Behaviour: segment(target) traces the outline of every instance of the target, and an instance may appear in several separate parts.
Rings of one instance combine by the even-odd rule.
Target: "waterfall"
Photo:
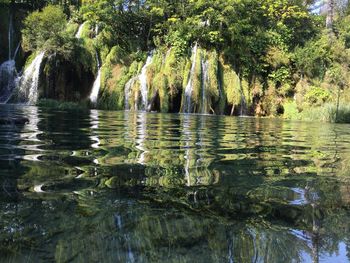
[[[195,72],[196,61],[198,46],[197,42],[192,49],[192,63],[191,70],[189,75],[189,79],[185,89],[185,94],[184,109],[184,113],[191,113],[192,104],[191,99],[192,99],[193,85],[193,76]]]
[[[99,59],[97,50],[96,52],[96,57],[98,72],[97,76],[93,84],[92,90],[90,96],[89,95],[90,101],[91,103],[95,105],[97,104],[97,100],[98,98],[99,92],[101,85],[101,68]]]
[[[14,53],[12,60],[15,60],[16,58],[21,45],[21,42],[19,42]]]
[[[11,45],[12,47],[12,42],[13,26],[13,19],[12,19],[13,17],[12,12],[9,17],[9,21],[8,36],[8,40],[9,56],[9,60],[11,59],[12,55],[12,50]]]
[[[40,72],[41,64],[44,57],[45,51],[41,51],[35,58],[25,71],[22,77],[20,78],[19,83],[18,90],[19,94],[19,99],[24,102],[28,104],[32,105],[36,104],[38,97],[38,88]]]
[[[82,33],[84,25],[87,23],[85,22],[83,23],[79,26],[79,27],[77,32],[75,36],[77,38],[81,38]]]
[[[152,63],[153,53],[152,51],[148,56],[146,62],[141,71],[141,74],[139,75],[140,87],[142,98],[142,100],[143,110],[147,110],[148,102],[148,95],[147,76],[147,67]]]
[[[98,71],[98,73],[95,81],[94,82],[90,96],[90,100],[92,104],[96,105],[100,88],[101,84],[101,68],[99,68]]]
[[[209,61],[202,58],[201,60],[201,64],[202,82],[202,86],[201,84],[202,91],[202,95],[201,93],[202,99],[202,106],[201,113],[203,114],[207,114],[208,112],[208,101],[206,93],[207,93],[206,90],[208,88],[209,82],[209,76],[208,72],[209,66]]]
[[[6,61],[0,65],[0,103],[7,103],[11,96],[13,91],[16,87],[16,83],[17,73],[15,65],[15,58],[18,52],[20,46],[20,42],[18,45],[12,58],[12,51],[13,33],[14,29],[13,28],[13,17],[12,12],[9,17],[8,36],[8,44],[9,60]]]
[[[124,95],[125,99],[124,100],[125,110],[130,110],[130,102],[131,90],[137,80],[137,77],[133,77],[126,83],[124,91]]]
[[[16,85],[16,81],[15,80],[17,76],[16,68],[15,67],[15,61],[13,60],[10,60],[6,61],[0,65],[0,103],[6,103],[9,99]]]
[[[91,103],[96,106],[98,98],[99,92],[101,85],[101,68],[98,51],[96,49],[96,59],[98,71],[97,76],[93,84],[93,85],[89,98]],[[95,40],[97,36],[99,29],[98,25],[96,25],[95,30]]]

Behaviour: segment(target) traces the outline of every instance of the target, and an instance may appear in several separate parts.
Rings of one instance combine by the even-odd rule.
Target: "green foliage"
[[[324,16],[309,12],[313,1],[285,0],[272,1],[247,0],[205,1],[138,1],[84,0],[78,13],[76,8],[67,8],[67,4],[78,6],[71,1],[65,1],[59,6],[46,5],[51,1],[44,1],[42,10],[34,12],[27,17],[24,23],[22,44],[26,51],[46,50],[46,56],[55,57],[59,65],[69,60],[77,67],[83,65],[85,69],[97,72],[95,57],[97,52],[102,64],[102,95],[104,99],[100,106],[104,108],[124,109],[124,88],[127,81],[138,75],[150,50],[155,49],[153,60],[147,71],[149,101],[159,94],[161,112],[172,111],[173,103],[184,89],[192,76],[194,112],[199,112],[204,106],[209,106],[216,113],[228,112],[230,107],[237,114],[237,106],[245,107],[250,114],[254,112],[260,115],[277,115],[283,112],[283,103],[295,97],[298,111],[311,105],[321,106],[328,102],[334,102],[339,94],[350,94],[350,49],[349,16],[344,12],[335,16],[333,35],[324,29]],[[194,75],[190,76],[191,62],[191,48],[196,42],[199,47],[195,63]],[[132,101],[138,100],[138,81],[134,81],[132,89]],[[202,62],[208,63],[208,79],[203,82]],[[85,20],[80,40],[74,37],[79,25]],[[205,87],[205,103],[202,98],[203,87]]]
[[[311,78],[319,78],[319,79],[323,78],[326,72],[327,68],[331,62],[330,54],[330,48],[327,36],[324,36],[319,39],[315,41],[314,40],[307,42],[305,46],[301,48],[297,48],[295,52],[295,58],[296,64],[301,73],[302,74],[307,76]]]
[[[322,104],[321,106],[305,106],[302,111],[298,111],[297,105],[293,100],[288,102],[284,103],[284,113],[283,117],[287,119],[293,120],[316,121],[327,122],[346,123],[350,123],[350,106],[341,104],[337,111],[337,107],[335,104],[329,103]]]
[[[314,105],[319,106],[330,100],[331,94],[326,90],[318,87],[312,86],[311,86],[307,93],[305,95],[305,102],[309,104],[310,105]]]
[[[223,88],[225,91],[227,97],[227,101],[229,105],[236,106],[240,104],[242,99],[241,84],[239,76],[232,69],[229,65],[222,65],[223,71],[223,78],[222,80]]]
[[[283,104],[284,112],[283,117],[287,119],[294,120],[300,120],[302,118],[300,113],[297,107],[297,105],[295,101],[288,101]]]
[[[62,9],[58,6],[47,6],[41,11],[35,11],[26,18],[24,22],[24,27],[22,31],[22,39],[23,37],[22,45],[25,50],[29,51],[33,51],[43,46],[49,40],[53,42],[59,42],[64,44],[66,42],[61,40],[65,40],[62,34],[65,28],[67,22],[66,17]]]

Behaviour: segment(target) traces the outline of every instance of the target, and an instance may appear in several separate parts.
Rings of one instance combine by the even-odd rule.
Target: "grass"
[[[337,113],[336,105],[331,103],[327,103],[321,106],[315,107],[309,107],[305,108],[300,113],[298,110],[295,102],[288,102],[284,104],[284,113],[283,117],[287,119],[293,120],[316,121],[336,123],[350,123],[350,106],[348,105],[340,104],[339,108]]]

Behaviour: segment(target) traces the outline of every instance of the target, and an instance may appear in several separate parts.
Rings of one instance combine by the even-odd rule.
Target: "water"
[[[38,89],[39,81],[41,66],[45,53],[44,51],[43,51],[38,54],[24,72],[19,81],[17,92],[16,96],[17,96],[16,100],[19,102],[23,102],[30,105],[35,105],[37,101],[38,97]]]
[[[97,76],[93,84],[93,86],[91,92],[90,97],[89,97],[92,104],[96,105],[98,98],[100,88],[101,84],[101,67],[100,69],[99,67]]]
[[[85,21],[84,23],[82,23],[79,27],[77,32],[75,36],[77,38],[81,38],[81,37],[83,30],[84,27],[86,23]]]
[[[16,81],[17,73],[14,60],[8,60],[0,65],[0,103],[5,103],[9,100],[16,85]]]
[[[350,126],[286,121],[275,119],[263,119],[136,112],[117,112],[93,111],[81,113],[49,110],[27,106],[1,105],[0,118],[28,116],[30,123],[25,125],[0,125],[0,262],[269,262],[349,262],[350,242],[349,238],[350,224]]]
[[[202,85],[201,90],[202,88],[202,95],[201,93],[202,99],[202,108],[201,113],[204,114],[209,114],[208,107],[207,88],[209,84],[209,61],[202,58],[201,59],[201,63],[202,81]]]
[[[148,56],[145,64],[143,67],[139,76],[140,86],[141,95],[142,99],[142,108],[143,110],[147,110],[148,106],[148,93],[147,74],[147,68],[152,62],[153,56],[153,52],[151,52]]]
[[[192,64],[188,82],[185,89],[185,94],[184,109],[184,113],[191,113],[192,111],[192,102],[193,84],[193,76],[195,71],[196,65],[196,61],[198,46],[197,42],[193,47],[192,52]]]
[[[16,65],[15,59],[19,50],[20,46],[20,43],[18,44],[13,56],[12,55],[12,51],[13,33],[14,29],[13,28],[13,17],[12,12],[9,17],[8,38],[8,44],[9,60],[8,60],[4,62],[0,65],[0,103],[5,103],[9,100],[16,85],[16,80],[17,76]]]
[[[92,91],[91,89],[90,97],[89,97],[92,104],[95,105],[97,104],[98,97],[101,85],[101,68],[99,59],[97,50],[96,52],[96,58],[98,71],[97,76],[93,84]]]

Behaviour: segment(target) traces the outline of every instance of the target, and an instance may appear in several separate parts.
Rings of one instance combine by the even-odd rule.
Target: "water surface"
[[[238,118],[215,116],[92,111],[83,113],[48,110],[40,108],[8,105],[0,107],[0,117],[29,117],[30,123],[22,125],[0,125],[0,262],[349,262],[350,248],[350,125],[340,125],[285,121],[274,119]]]

